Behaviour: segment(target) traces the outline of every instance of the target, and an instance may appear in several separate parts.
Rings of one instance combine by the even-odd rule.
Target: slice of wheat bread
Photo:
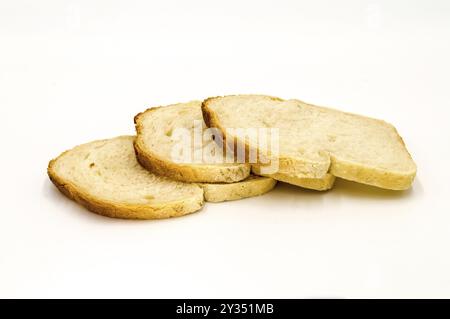
[[[194,212],[202,208],[204,199],[202,188],[197,185],[179,182],[155,175],[142,168],[136,160],[133,146],[134,136],[122,136],[116,138],[97,141],[81,145],[63,153],[49,163],[48,174],[51,180],[63,194],[76,201],[91,211],[109,217],[132,219],[156,219],[180,216]]]
[[[243,128],[270,127],[279,129],[279,173],[295,177],[322,178],[328,173],[349,180],[393,190],[404,190],[410,187],[416,174],[416,166],[407,150],[403,141],[393,126],[383,121],[344,112],[328,108],[311,105],[298,100],[287,100],[261,95],[239,95],[210,98],[203,102],[202,109],[206,124],[210,127],[217,127],[222,131],[228,143],[244,144],[248,150],[252,147],[247,143],[226,132],[225,128]]]
[[[229,201],[258,196],[267,193],[275,187],[277,181],[272,178],[252,175],[242,181],[231,183],[198,183],[203,188],[205,200],[208,202],[218,202]]]
[[[150,108],[144,112],[139,114],[135,117],[135,121],[137,136],[135,143],[135,148],[137,157],[142,166],[153,172],[177,180],[187,182],[224,183],[231,183],[243,180],[249,176],[250,172],[250,164],[232,162],[228,164],[223,156],[218,158],[224,163],[210,163],[201,156],[196,162],[193,153],[195,144],[192,141],[191,148],[192,155],[189,161],[181,162],[173,159],[173,151],[175,146],[180,142],[178,136],[174,136],[177,130],[185,130],[191,134],[194,134],[194,124],[199,122],[202,133],[206,127],[203,121],[201,106],[201,101],[193,101],[188,103],[182,103],[161,107]],[[207,149],[213,141],[208,141],[204,140],[200,154],[206,155]]]
[[[314,190],[321,191],[325,191],[331,189],[334,185],[335,180],[335,176],[327,173],[324,178],[304,178],[292,176],[282,173],[266,174],[262,173],[259,166],[252,166],[252,173],[258,175],[270,177],[279,181],[287,183],[304,188]]]

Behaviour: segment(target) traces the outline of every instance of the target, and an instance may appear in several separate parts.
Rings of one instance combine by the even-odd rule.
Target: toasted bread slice
[[[183,103],[149,109],[135,117],[137,136],[135,143],[135,148],[137,157],[142,166],[155,173],[177,180],[187,182],[222,183],[231,183],[243,180],[250,175],[250,164],[238,163],[233,160],[227,162],[223,156],[218,157],[220,161],[215,162],[207,161],[205,157],[210,150],[209,145],[215,141],[201,141],[203,146],[200,151],[200,158],[195,160],[194,150],[195,143],[191,144],[189,161],[174,161],[173,150],[179,142],[176,130],[184,130],[191,135],[195,134],[195,123],[199,123],[201,134],[206,127],[203,121],[200,101],[193,101],[188,103]]]
[[[410,187],[416,174],[416,166],[405,146],[404,142],[392,125],[379,120],[308,104],[298,100],[287,100],[261,95],[241,95],[210,98],[203,102],[202,109],[207,126],[220,128],[228,143],[244,144],[248,150],[254,146],[226,132],[226,128],[279,128],[279,154],[268,156],[273,160],[275,155],[279,163],[279,173],[294,177],[323,178],[329,173],[335,176],[354,181],[393,190],[404,190]]]
[[[200,183],[199,185],[203,188],[205,200],[208,202],[219,202],[237,200],[250,197],[258,196],[268,192],[274,188],[277,182],[273,178],[251,175],[243,181],[232,183]]]
[[[259,166],[252,166],[252,171],[254,174],[263,176],[270,177],[279,181],[287,183],[304,188],[314,190],[321,191],[325,191],[331,189],[334,185],[335,180],[335,176],[330,174],[326,174],[324,178],[304,178],[287,175],[282,173],[266,174],[262,173]]]
[[[133,147],[134,136],[122,136],[116,138],[97,141],[81,145],[63,153],[49,163],[48,174],[51,180],[63,194],[76,201],[91,211],[109,217],[132,219],[156,219],[180,216],[194,212],[202,208],[204,200],[202,188],[195,184],[190,184],[174,181],[151,173],[140,166],[136,159]]]

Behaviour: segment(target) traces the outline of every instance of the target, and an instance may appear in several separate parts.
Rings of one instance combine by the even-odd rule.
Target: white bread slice
[[[328,108],[311,105],[298,100],[283,100],[278,98],[260,95],[241,95],[210,98],[203,102],[202,109],[206,124],[210,127],[217,127],[222,131],[228,144],[246,144],[246,149],[250,147],[246,142],[226,134],[225,128],[256,128],[267,127],[279,129],[279,173],[294,177],[323,178],[327,173],[349,180],[393,190],[404,190],[410,187],[416,174],[416,166],[407,150],[403,141],[394,127],[386,122]]]
[[[155,175],[142,168],[136,160],[133,145],[134,136],[122,136],[116,138],[97,141],[81,145],[63,153],[49,163],[48,170],[49,177],[62,193],[81,204],[91,211],[109,217],[132,219],[156,219],[180,216],[194,212],[202,208],[204,199],[202,189],[198,185],[179,182]]]
[[[243,163],[222,163],[208,163],[201,158],[199,163],[192,162],[184,163],[175,162],[172,158],[172,152],[174,145],[179,142],[175,140],[172,135],[175,129],[185,129],[192,133],[194,129],[193,125],[197,120],[206,129],[202,116],[201,105],[201,101],[193,101],[188,103],[183,103],[149,109],[135,117],[135,121],[137,136],[135,143],[135,148],[137,157],[142,166],[155,173],[177,180],[187,182],[224,183],[231,183],[243,180],[249,176],[250,172],[250,165]],[[202,152],[206,152],[206,147],[203,147]],[[208,145],[204,142],[204,146]]]
[[[335,176],[327,173],[324,178],[304,178],[292,176],[282,173],[267,174],[263,174],[259,166],[252,166],[252,173],[263,176],[270,177],[279,181],[287,183],[304,188],[314,190],[321,191],[325,191],[331,189],[334,185],[335,180]]]
[[[219,202],[236,200],[251,197],[258,196],[268,192],[274,188],[277,182],[273,178],[251,175],[243,181],[232,183],[202,183],[198,184],[204,189],[204,197],[207,202]]]

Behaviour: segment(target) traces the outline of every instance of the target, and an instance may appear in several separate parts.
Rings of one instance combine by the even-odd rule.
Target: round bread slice
[[[63,194],[81,204],[91,211],[109,217],[131,219],[156,219],[180,216],[194,212],[202,208],[204,200],[202,188],[195,184],[190,184],[174,181],[167,178],[152,174],[140,166],[136,159],[133,146],[134,136],[122,136],[116,138],[97,141],[81,145],[63,153],[49,163],[48,174],[51,180]]]
[[[304,188],[314,190],[321,191],[325,191],[331,189],[334,185],[335,180],[335,176],[327,173],[324,178],[306,178],[291,176],[287,174],[282,173],[266,174],[262,174],[258,166],[252,166],[252,173],[258,175],[270,177],[279,181],[287,183]]]
[[[275,187],[277,181],[272,178],[253,175],[251,175],[243,181],[232,183],[202,183],[198,184],[204,189],[204,197],[207,202],[219,202],[237,200],[261,195],[267,193]]]
[[[189,182],[218,183],[233,183],[246,179],[250,174],[250,165],[245,163],[237,163],[232,160],[227,162],[225,157],[219,156],[219,162],[208,162],[204,156],[209,154],[210,149],[208,148],[213,141],[202,141],[201,149],[196,149],[196,154],[200,154],[200,158],[196,160],[194,155],[195,143],[191,143],[190,151],[191,155],[189,161],[178,161],[173,158],[173,151],[179,142],[177,132],[186,132],[191,136],[188,141],[192,141],[196,129],[195,125],[200,124],[198,128],[201,134],[207,128],[203,121],[201,106],[201,101],[194,101],[187,103],[174,104],[168,106],[151,108],[135,116],[135,122],[137,134],[135,145],[136,155],[140,164],[152,172],[180,181]]]

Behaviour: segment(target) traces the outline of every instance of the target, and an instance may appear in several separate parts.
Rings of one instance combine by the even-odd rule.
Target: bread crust
[[[192,213],[201,209],[204,203],[203,196],[195,197],[188,197],[182,200],[169,202],[162,204],[130,204],[111,201],[96,197],[81,189],[71,182],[60,177],[54,169],[55,163],[65,154],[70,151],[65,151],[56,158],[50,161],[48,165],[47,172],[50,179],[62,194],[82,205],[90,211],[100,215],[114,218],[129,219],[161,219],[181,216]]]
[[[138,114],[134,117],[134,121],[137,135],[134,145],[135,150],[138,161],[143,167],[150,171],[175,180],[192,183],[232,183],[244,180],[250,175],[250,165],[246,164],[224,166],[203,164],[185,164],[175,163],[161,158],[145,145],[142,139],[142,133],[144,128],[141,122],[142,116],[161,108],[161,106],[148,109]]]
[[[199,185],[203,188],[205,200],[208,202],[218,202],[238,200],[241,199],[258,196],[266,193],[273,189],[277,183],[275,179],[268,177],[252,176],[242,181],[234,183],[219,183],[215,184],[209,183],[200,183]]]
[[[331,189],[334,185],[335,180],[335,176],[328,174],[323,178],[319,179],[315,178],[303,178],[295,177],[281,173],[269,174],[261,174],[260,169],[256,166],[252,166],[252,173],[257,175],[270,177],[279,181],[287,183],[304,188],[312,190],[321,191],[326,191]]]
[[[296,158],[289,158],[279,157],[279,164],[280,171],[293,177],[322,178],[328,173],[341,178],[382,188],[393,190],[405,190],[410,188],[416,175],[416,168],[410,172],[399,172],[381,169],[374,167],[365,166],[358,163],[342,160],[331,154],[327,153],[329,158],[328,162],[320,163],[309,162]],[[220,124],[218,117],[208,105],[215,100],[223,97],[219,96],[205,99],[202,104],[202,111],[205,123],[209,127],[217,127],[222,133],[225,140],[232,147],[236,147],[243,144],[248,155],[249,150],[249,146],[241,141],[229,137],[224,129]],[[402,145],[406,145],[396,129],[391,125],[395,130],[397,138],[401,141]],[[271,97],[267,97],[276,101],[283,101],[282,99]],[[413,161],[410,154],[405,147],[411,161]]]
[[[414,181],[416,175],[416,171],[412,171],[408,175],[400,172],[387,171],[371,167],[366,167],[358,163],[348,161],[338,160],[332,155],[332,164],[330,167],[330,173],[337,177],[352,181],[385,189],[400,191],[409,189]]]

